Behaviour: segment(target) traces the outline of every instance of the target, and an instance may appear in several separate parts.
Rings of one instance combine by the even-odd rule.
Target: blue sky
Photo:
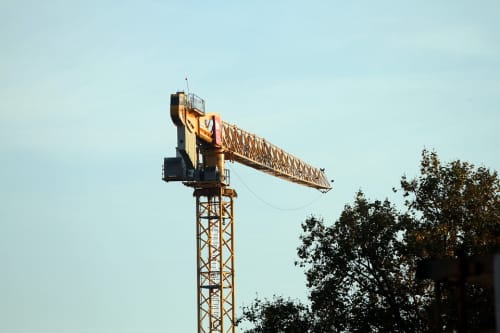
[[[303,271],[293,266],[301,222],[312,214],[334,223],[346,203],[352,202],[356,191],[363,188],[369,198],[399,200],[391,191],[402,175],[416,176],[422,148],[435,149],[443,160],[461,159],[499,170],[500,116],[500,3],[496,1],[308,1],[255,1],[242,3],[187,1],[0,1],[0,183],[0,331],[12,333],[44,332],[60,333],[194,332],[196,326],[195,205],[190,188],[161,181],[162,158],[175,155],[176,131],[169,117],[169,94],[185,88],[184,76],[188,75],[191,89],[206,100],[207,111],[220,113],[224,120],[261,136],[310,163],[326,169],[329,177],[335,179],[334,189],[326,195],[269,176],[237,164],[230,164],[233,185],[239,195],[236,201],[237,306],[248,305],[255,296],[268,297],[277,294],[305,299]]]

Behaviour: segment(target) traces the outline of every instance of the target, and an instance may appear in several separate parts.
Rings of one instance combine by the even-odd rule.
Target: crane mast
[[[260,137],[221,120],[220,114],[214,113],[206,113],[204,100],[193,94],[178,92],[171,95],[170,115],[177,128],[177,139],[176,156],[164,159],[162,180],[167,181],[181,181],[185,185],[193,188],[196,202],[197,267],[198,333],[235,333],[235,290],[234,267],[234,200],[238,194],[230,186],[229,170],[225,168],[225,160],[235,161],[280,178],[325,192],[332,189],[323,169],[315,168]]]

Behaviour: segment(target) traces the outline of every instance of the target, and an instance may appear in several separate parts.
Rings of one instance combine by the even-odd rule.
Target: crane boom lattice
[[[306,163],[298,158],[258,136],[241,129],[234,125],[222,121],[222,140],[225,153],[226,159],[233,160],[272,175],[292,182],[322,190],[329,190],[331,186],[323,171]]]

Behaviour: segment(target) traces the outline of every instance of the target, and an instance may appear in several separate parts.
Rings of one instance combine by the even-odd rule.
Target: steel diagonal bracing
[[[197,242],[198,296],[198,333],[235,333],[235,308],[234,281],[234,245],[233,234],[234,230],[233,205],[233,199],[236,194],[232,189],[220,187],[212,188],[196,189],[195,193],[197,205]]]
[[[227,159],[237,161],[241,163],[283,179],[300,184],[323,190],[329,190],[331,186],[322,169],[315,168],[280,148],[255,135],[238,128],[234,125],[222,121],[222,137],[223,149]]]

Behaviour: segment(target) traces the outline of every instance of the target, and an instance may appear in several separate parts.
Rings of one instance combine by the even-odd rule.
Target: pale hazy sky
[[[333,223],[360,187],[371,198],[398,200],[391,190],[403,175],[416,176],[422,148],[435,149],[445,162],[457,158],[500,170],[500,1],[209,1],[0,1],[0,8],[0,331],[8,333],[75,333],[196,332],[195,205],[190,188],[161,181],[162,158],[175,155],[176,131],[169,117],[169,94],[185,88],[184,76],[188,75],[191,89],[206,100],[207,111],[220,113],[224,120],[259,135],[316,166],[325,168],[336,187],[327,195],[280,180],[233,163],[232,185],[240,195],[236,201],[236,280],[238,308],[249,304],[257,292],[262,298],[278,294],[305,299],[303,271],[293,266],[303,220],[313,214]]]

